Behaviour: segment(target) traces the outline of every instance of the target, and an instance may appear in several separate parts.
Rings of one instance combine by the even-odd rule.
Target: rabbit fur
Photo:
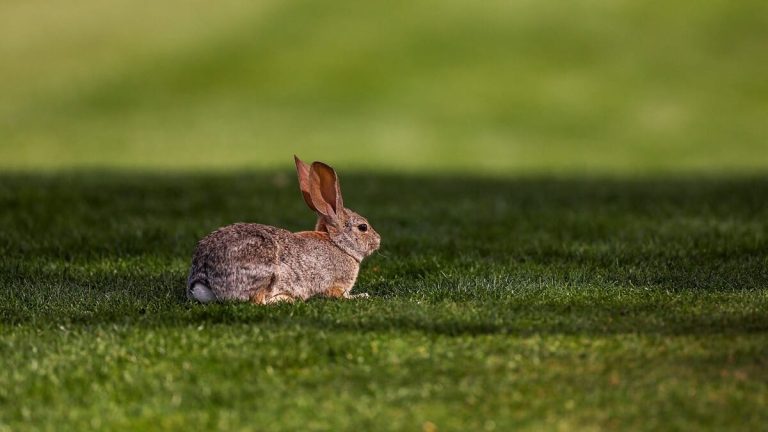
[[[300,188],[305,202],[319,216],[314,230],[294,233],[280,228],[255,223],[238,223],[220,228],[199,241],[194,253],[187,285],[187,297],[204,303],[219,300],[249,301],[256,304],[266,304],[282,301],[305,300],[316,295],[344,298],[367,297],[367,294],[350,295],[358,274],[361,261],[380,247],[380,236],[362,216],[344,207],[337,174],[331,167],[321,162],[314,162],[310,166],[294,156]]]

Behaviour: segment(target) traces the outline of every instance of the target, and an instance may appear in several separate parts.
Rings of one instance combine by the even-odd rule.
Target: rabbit
[[[193,256],[187,287],[188,298],[204,303],[229,300],[246,301],[261,305],[284,301],[304,300],[317,295],[341,298],[368,298],[367,294],[350,294],[357,278],[361,261],[379,248],[381,238],[364,217],[344,207],[337,174],[333,168],[321,162],[315,162],[309,165],[294,156],[300,188],[305,202],[318,216],[314,231],[292,232],[279,228],[255,223],[238,223],[220,228],[199,241]]]

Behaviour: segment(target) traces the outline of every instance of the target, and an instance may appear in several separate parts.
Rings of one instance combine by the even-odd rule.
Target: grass
[[[0,2],[0,327],[0,432],[31,430],[682,430],[761,430],[768,424],[768,133],[768,3],[763,0],[642,2],[597,0],[569,2],[427,0],[419,2],[269,0],[167,1],[140,5],[128,0],[55,2],[13,0]],[[286,168],[292,152],[339,168],[347,203],[368,217],[384,237],[383,249],[365,262],[356,290],[372,294],[370,300],[349,302],[324,300],[262,308],[238,304],[203,306],[185,301],[184,283],[194,242],[213,229],[237,221],[256,221],[298,230],[314,225]]]
[[[415,2],[341,1],[320,3],[305,1],[167,1],[140,6],[129,0],[54,2],[32,1],[0,2],[0,58],[8,59],[0,70],[0,167],[23,170],[100,167],[175,169],[277,168],[285,166],[286,146],[298,154],[321,156],[340,165],[381,170],[543,173],[599,172],[613,174],[691,171],[759,172],[768,167],[768,135],[764,126],[768,113],[768,3],[762,0],[645,2],[597,0],[551,4],[527,0],[470,2],[454,0]]]
[[[382,252],[365,261],[356,290],[373,295],[366,301],[317,300],[265,308],[234,304],[204,306],[186,302],[183,285],[194,242],[215,227],[238,221],[260,221],[299,230],[312,225],[312,215],[304,208],[290,172],[211,174],[135,174],[108,172],[3,175],[0,179],[0,391],[0,430],[173,429],[366,430],[576,430],[758,430],[767,423],[768,363],[768,183],[764,177],[687,176],[626,179],[571,177],[494,178],[342,174],[346,203],[368,217],[384,237]]]

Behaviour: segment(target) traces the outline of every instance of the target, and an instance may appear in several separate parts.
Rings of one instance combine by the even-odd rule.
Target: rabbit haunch
[[[348,298],[356,297],[349,294],[357,278],[361,261],[380,246],[380,237],[364,217],[344,207],[337,175],[331,167],[316,161],[310,166],[295,158],[300,188],[306,204],[319,215],[315,231],[292,233],[286,230],[261,224],[238,223],[218,229],[201,240],[198,244],[193,257],[187,288],[189,297],[202,302],[218,300],[239,300],[262,304],[308,298],[317,295]]]

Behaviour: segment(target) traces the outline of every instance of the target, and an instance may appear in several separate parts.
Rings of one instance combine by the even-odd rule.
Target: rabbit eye
[[[362,232],[366,232],[368,229],[368,228],[367,224],[361,224],[357,226],[358,230]]]

